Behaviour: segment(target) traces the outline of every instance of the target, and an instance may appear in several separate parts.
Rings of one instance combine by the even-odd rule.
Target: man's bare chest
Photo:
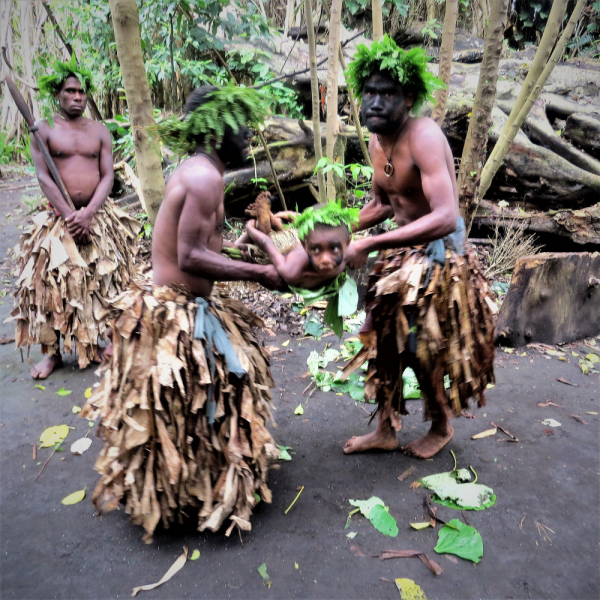
[[[98,159],[101,151],[101,142],[99,137],[91,132],[84,129],[80,130],[71,130],[64,128],[59,129],[55,128],[56,130],[51,133],[48,139],[48,144],[51,155],[57,158],[68,158],[78,156],[90,159]]]

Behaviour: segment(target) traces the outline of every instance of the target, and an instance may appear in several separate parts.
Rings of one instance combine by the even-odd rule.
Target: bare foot
[[[38,364],[31,368],[30,373],[33,379],[46,379],[56,368],[60,368],[62,365],[62,356],[59,354],[53,354],[53,355],[44,357]]]
[[[425,459],[433,457],[437,453],[452,439],[454,431],[451,425],[447,422],[440,425],[433,424],[430,430],[426,435],[407,445],[400,449],[406,454],[413,457]]]
[[[369,434],[361,436],[355,436],[350,439],[343,448],[343,452],[347,454],[369,450],[376,449],[387,451],[393,451],[398,447],[398,443],[395,431],[391,427],[384,429],[378,429]]]

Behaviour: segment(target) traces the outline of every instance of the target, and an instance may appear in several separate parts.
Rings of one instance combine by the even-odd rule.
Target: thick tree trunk
[[[509,0],[493,0],[480,75],[467,135],[462,154],[461,165],[458,180],[458,186],[461,209],[469,224],[476,207],[477,190],[487,148],[488,134],[492,121],[492,112],[495,99],[498,74],[498,65],[502,49],[504,32],[506,25]]]
[[[165,184],[161,166],[160,145],[156,137],[151,139],[146,128],[155,124],[152,103],[142,55],[138,9],[135,0],[109,0],[118,55],[133,131],[137,168],[147,207],[149,221],[154,224],[158,210],[164,196]]]
[[[438,77],[446,84],[447,88],[438,90],[435,97],[436,105],[433,110],[432,117],[439,126],[444,120],[447,98],[448,96],[453,54],[455,29],[458,12],[458,0],[446,0],[445,13],[439,59],[439,68]]]
[[[518,259],[513,272],[510,288],[501,308],[496,329],[497,344],[519,346],[534,342],[553,344],[567,343],[575,340],[598,335],[600,331],[600,253],[546,253]]]
[[[328,50],[329,59],[328,64],[327,91],[327,119],[326,142],[326,155],[329,161],[333,162],[334,156],[334,148],[339,128],[339,124],[337,111],[338,99],[338,55],[342,0],[333,0],[331,5],[330,30]],[[328,201],[334,201],[336,198],[336,189],[333,169],[327,172],[327,197]]]
[[[372,0],[372,11],[373,33],[373,40],[376,41],[380,40],[384,36],[383,29],[382,4],[382,0]]]
[[[307,27],[311,80],[312,118],[315,156],[317,165],[322,157],[322,150],[320,130],[319,82],[318,82],[316,52],[316,46],[315,33],[312,14],[312,6],[313,0],[305,0],[305,11]],[[325,180],[323,175],[322,168],[319,168],[317,174],[319,199],[321,203],[326,203],[326,193]]]
[[[553,64],[547,72],[545,68],[560,30],[562,19],[566,11],[567,3],[563,0],[554,0],[544,31],[543,36],[520,93],[506,125],[497,143],[484,168],[481,176],[480,195],[483,197],[489,188],[492,180],[502,162],[507,151],[518,132],[530,109],[552,69]],[[543,74],[547,78],[543,80],[542,87],[536,84]],[[534,89],[539,91],[533,96]]]

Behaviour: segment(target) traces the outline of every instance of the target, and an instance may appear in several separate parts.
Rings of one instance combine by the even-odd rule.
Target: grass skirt
[[[406,414],[401,372],[408,366],[414,369],[420,385],[425,407],[425,420],[435,419],[442,408],[433,398],[435,386],[443,382],[433,380],[448,375],[450,385],[446,394],[447,405],[456,416],[468,405],[469,398],[476,396],[480,407],[485,405],[484,392],[488,383],[495,382],[493,367],[495,315],[497,311],[488,283],[482,273],[475,252],[468,247],[462,256],[455,251],[446,250],[445,266],[434,263],[431,269],[425,246],[381,251],[369,278],[366,299],[366,319],[360,334],[363,348],[344,370],[346,376],[369,359],[365,390],[365,398],[378,400],[378,411],[384,411],[398,430],[401,426],[400,414]]]
[[[144,539],[149,544],[160,520],[166,528],[175,519],[182,523],[184,516],[198,515],[198,529],[217,531],[229,516],[231,522],[227,536],[235,526],[249,531],[252,508],[260,501],[271,502],[271,493],[267,485],[267,473],[271,458],[277,458],[279,451],[266,427],[270,418],[271,388],[274,384],[270,374],[268,354],[253,334],[251,326],[262,326],[262,322],[240,302],[226,297],[213,296],[209,301],[209,310],[220,322],[246,374],[241,379],[228,371],[227,360],[204,340],[194,338],[197,306],[184,289],[176,286],[155,286],[137,282],[112,305],[122,313],[114,325],[114,354],[100,387],[82,411],[82,417],[102,419],[98,434],[106,441],[94,468],[102,475],[93,494],[93,503],[101,513],[114,509],[122,502],[135,523],[147,530]],[[215,377],[211,376],[211,363],[216,369]]]
[[[85,368],[97,356],[98,340],[105,337],[110,311],[109,301],[128,287],[135,272],[134,262],[137,251],[137,237],[140,227],[139,223],[117,207],[108,199],[95,215],[92,225],[91,244],[77,245],[68,231],[64,219],[51,211],[40,212],[32,218],[33,223],[26,228],[19,242],[17,259],[20,275],[16,283],[15,306],[10,319],[16,321],[16,348],[41,344],[43,351],[52,354],[60,352],[60,337],[65,352],[77,351],[79,368]]]

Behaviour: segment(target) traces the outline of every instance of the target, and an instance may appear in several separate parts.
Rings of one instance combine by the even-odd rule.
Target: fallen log
[[[600,160],[600,118],[589,115],[574,113],[567,118],[565,127],[562,134],[595,158]]]
[[[501,308],[496,329],[496,344],[518,347],[533,342],[552,344],[565,343],[600,334],[600,253],[545,253],[518,259],[514,269],[509,290]]]

